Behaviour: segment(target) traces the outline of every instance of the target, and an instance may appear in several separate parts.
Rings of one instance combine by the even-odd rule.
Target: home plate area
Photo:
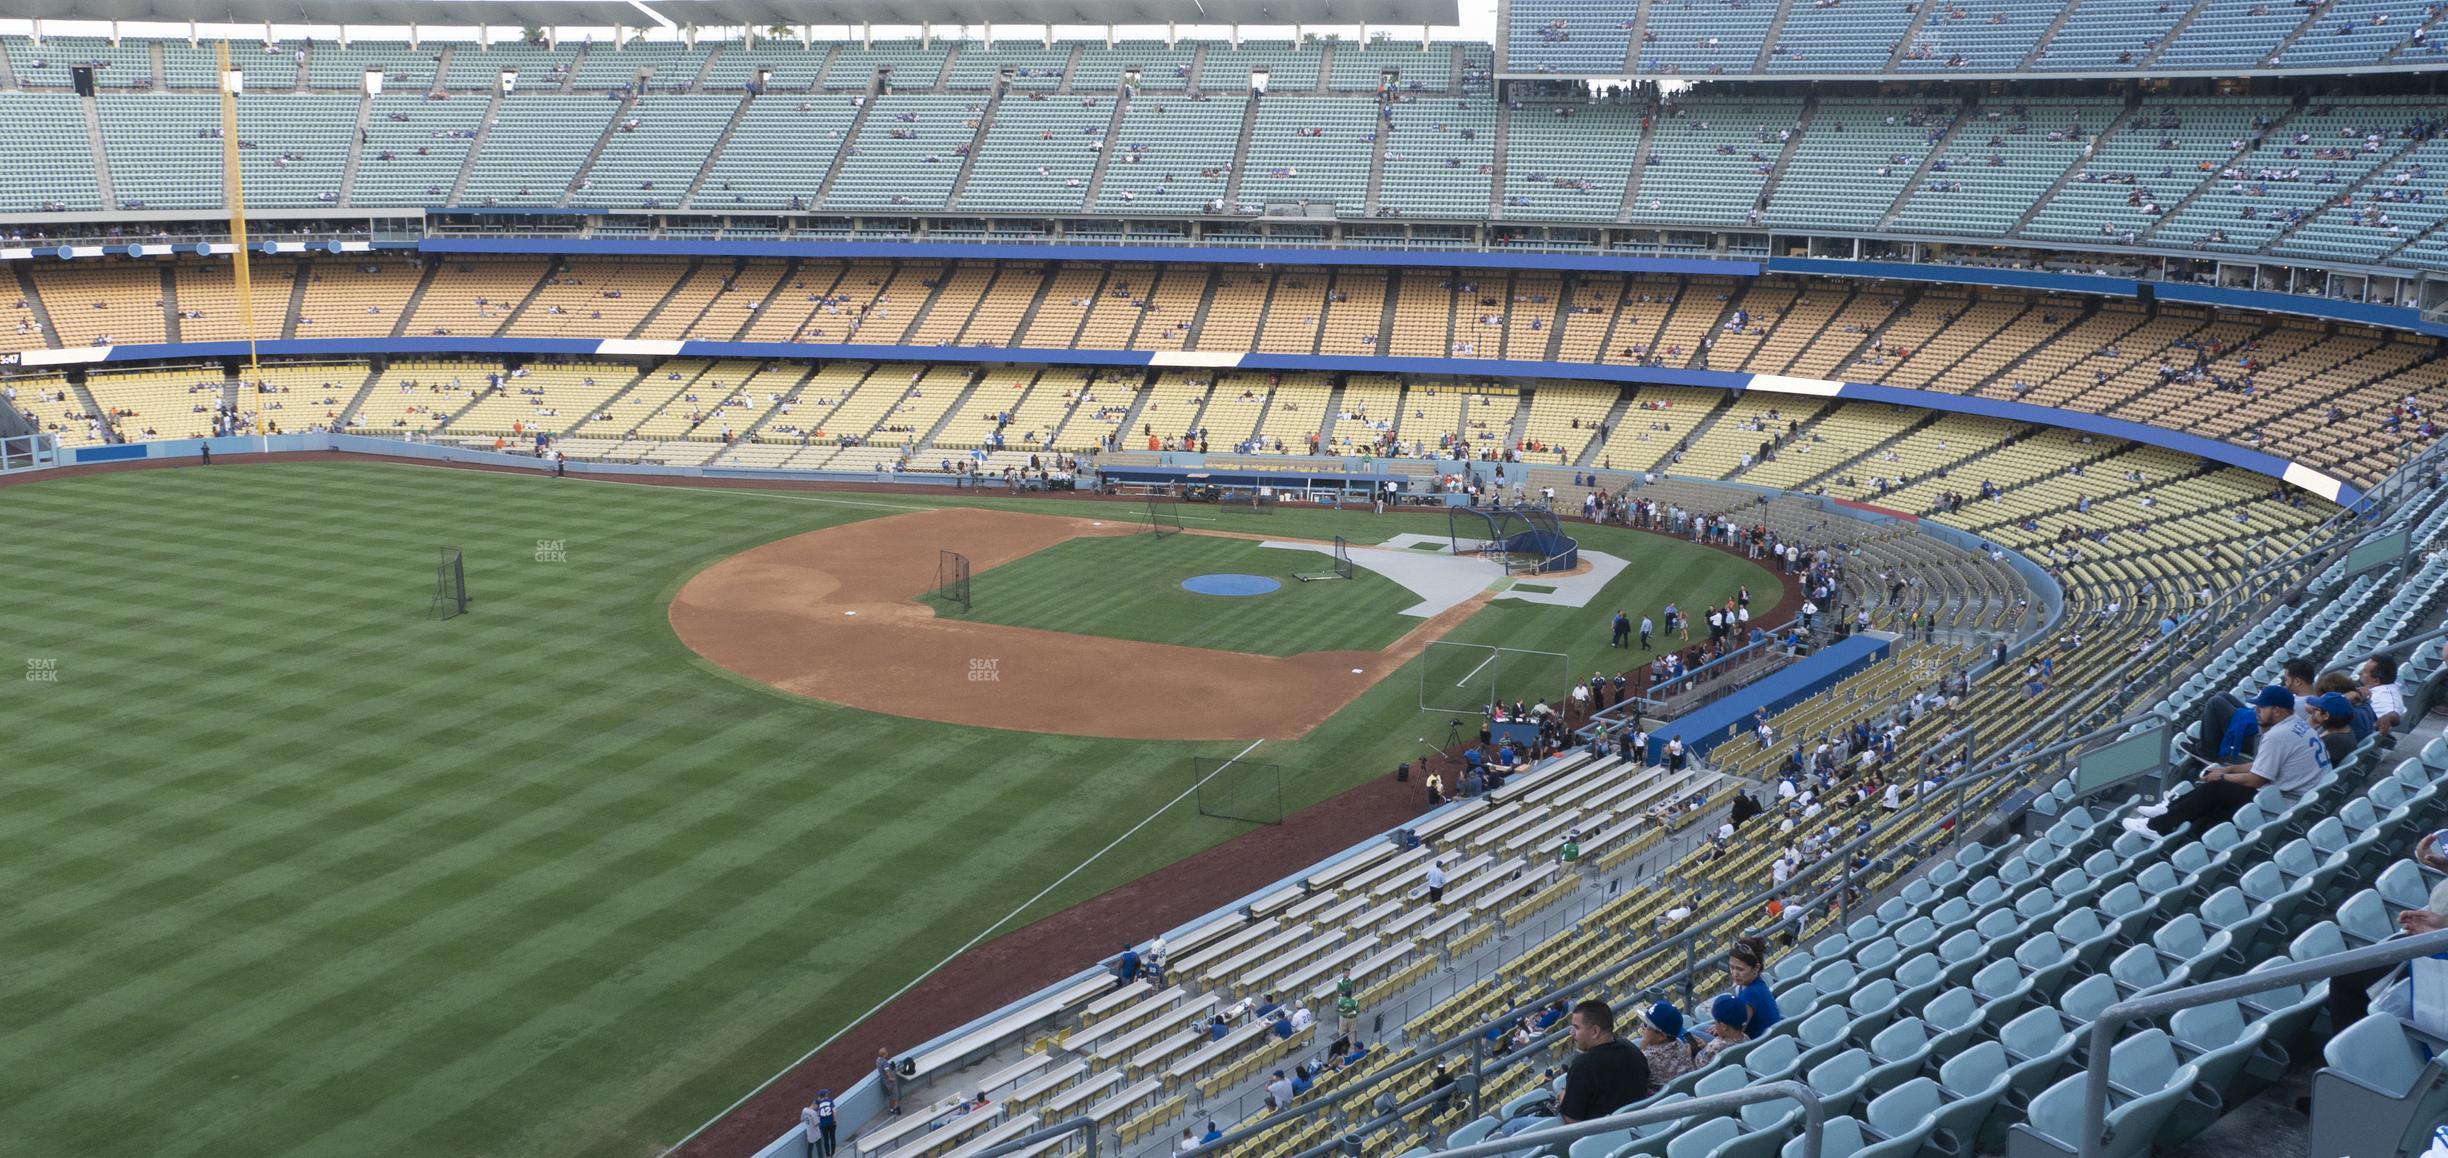
[[[1414,617],[1432,617],[1484,592],[1493,591],[1495,598],[1571,607],[1589,607],[1599,592],[1628,566],[1628,560],[1583,548],[1580,552],[1581,566],[1574,571],[1540,574],[1533,581],[1536,589],[1525,590],[1515,585],[1501,564],[1493,559],[1454,555],[1447,537],[1421,534],[1401,534],[1376,547],[1349,547],[1352,564],[1390,579],[1411,591],[1421,601],[1399,612]],[[1264,547],[1332,554],[1331,544],[1269,540],[1262,543]]]

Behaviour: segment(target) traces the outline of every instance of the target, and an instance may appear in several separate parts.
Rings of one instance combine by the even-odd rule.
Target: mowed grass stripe
[[[800,496],[606,485],[384,465],[281,463],[51,480],[7,491],[13,525],[42,529],[0,560],[0,588],[31,608],[25,653],[61,659],[62,683],[0,686],[16,735],[0,777],[0,938],[28,968],[0,978],[0,1134],[36,1153],[317,1155],[343,1151],[576,1155],[669,1142],[1049,882],[1185,786],[1189,754],[1229,755],[1240,747],[1034,738],[870,715],[779,696],[712,671],[670,635],[661,601],[696,566],[797,531],[937,504],[1049,509],[1014,499],[804,501]],[[1365,725],[1333,721],[1334,742],[1290,746],[1304,773],[1286,792],[1309,796],[1382,773],[1419,723],[1388,694]],[[1243,830],[1183,808],[1162,817],[1059,893],[1084,896]],[[1309,539],[1442,528],[1443,517],[1289,512],[1249,528]],[[467,550],[476,612],[445,624],[424,621],[435,546]],[[1577,630],[1589,612],[1509,615],[1511,631]],[[180,1131],[127,1130],[128,1091]],[[536,562],[536,540],[562,540],[567,563]],[[1081,597],[1125,591],[1132,581],[1101,576]]]

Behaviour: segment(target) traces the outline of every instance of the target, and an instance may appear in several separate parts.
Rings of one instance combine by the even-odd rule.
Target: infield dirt
[[[1150,740],[1286,740],[1303,736],[1487,603],[1486,592],[1427,620],[1379,651],[1323,651],[1280,657],[1082,635],[942,618],[916,598],[932,588],[939,548],[958,550],[980,572],[1076,537],[1139,534],[1130,522],[954,508],[881,517],[792,536],[719,561],[687,580],[670,605],[669,620],[682,641],[712,663],[790,693],[884,714],[1033,732]]]

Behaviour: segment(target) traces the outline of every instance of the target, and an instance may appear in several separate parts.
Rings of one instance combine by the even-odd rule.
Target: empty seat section
[[[1743,224],[1785,143],[1799,120],[1802,102],[1796,98],[1712,97],[1682,101],[1657,121],[1629,219],[1635,222]]]
[[[2210,0],[2190,24],[2176,34],[2153,63],[2160,68],[2206,69],[2211,68],[2244,69],[2256,67],[2308,17],[2305,9],[2293,4],[2271,5],[2259,0]]]
[[[1113,97],[1046,97],[1041,94],[1013,92],[1003,99],[982,141],[958,206],[965,211],[1078,212],[1082,205],[1111,119]]]
[[[165,305],[157,270],[150,262],[119,267],[98,263],[90,265],[42,265],[32,268],[32,278],[62,347],[164,342],[166,338]]]
[[[1568,0],[1520,0],[1510,8],[1508,60],[1513,71],[1612,76],[1624,74],[1636,12],[1632,9],[1602,13]]]
[[[1063,84],[1072,53],[1071,44],[1058,42],[1050,48],[1032,41],[1006,41],[990,47],[980,42],[964,42],[954,46],[950,66],[944,77],[944,87],[964,91],[983,91],[992,89],[999,79],[1007,79],[1010,90],[1050,92]]]
[[[39,46],[25,36],[0,36],[0,50],[4,50],[18,85],[68,90],[73,84],[73,70],[78,67],[92,67],[97,89],[152,89],[155,85],[150,42],[131,40],[112,41],[91,37],[47,37]],[[233,46],[233,60],[245,55],[245,46]]]
[[[567,82],[577,46],[567,43],[556,49],[539,42],[496,42],[488,46],[469,43],[454,44],[449,56],[443,87],[453,90],[496,90],[505,72],[515,72],[514,92],[526,93],[559,91]]]
[[[795,39],[761,39],[752,44],[726,43],[702,75],[701,92],[738,92],[763,74],[767,94],[802,93],[815,88],[834,43],[819,41],[803,46]]]
[[[2163,208],[2175,205],[2247,147],[2260,126],[2286,115],[2287,104],[2277,101],[2175,100],[2150,100],[2108,129],[2062,187],[2044,205],[2023,231],[2023,236],[2055,240],[2093,239],[2149,230]]]
[[[96,172],[80,99],[68,94],[0,92],[0,119],[10,130],[0,142],[0,212],[18,213],[96,211],[102,209]]]
[[[306,82],[310,89],[355,93],[362,91],[367,71],[380,71],[384,93],[421,94],[435,89],[437,80],[437,61],[443,46],[435,43],[413,48],[405,43],[356,41],[344,49],[335,42],[317,42],[308,51]]]
[[[1955,235],[1998,235],[2022,216],[2066,172],[2081,161],[2085,141],[2108,126],[2120,107],[2109,101],[2016,101],[1985,103],[1971,111],[1912,190],[1893,224],[1897,230]]]
[[[483,120],[486,106],[482,100],[464,97],[445,101],[429,100],[421,96],[388,92],[374,99],[349,201],[354,206],[438,206],[446,203]]]
[[[603,96],[520,92],[503,98],[458,201],[464,206],[557,206],[588,154],[593,150],[619,105]]]
[[[1904,3],[1849,7],[1803,1],[1792,4],[1767,58],[1767,72],[1820,74],[1882,71],[1913,16],[1914,8]]]
[[[822,78],[823,88],[836,91],[867,92],[877,83],[879,74],[889,73],[891,87],[898,92],[924,91],[935,87],[944,70],[944,49],[940,47],[923,47],[915,41],[886,41],[865,48],[855,44],[842,44],[836,51]]]
[[[623,44],[589,43],[578,58],[573,72],[572,87],[579,90],[621,89],[633,87],[643,75],[648,90],[678,92],[693,85],[713,47],[707,43],[693,49],[681,43],[658,41],[635,41]]]
[[[1650,5],[1638,54],[1638,73],[1645,75],[1709,75],[1750,72],[1762,50],[1767,32],[1779,10],[1779,6],[1747,3],[1742,0],[1697,0],[1681,5]]]
[[[1128,74],[1136,73],[1138,92],[1177,92],[1188,88],[1197,53],[1195,44],[1184,43],[1168,48],[1162,41],[1120,40],[1109,50],[1101,42],[1083,45],[1071,78],[1072,91],[1082,94],[1115,92]]]
[[[848,97],[817,94],[809,97],[769,96],[752,100],[692,204],[705,209],[775,209],[812,207],[825,176],[857,112]]]
[[[829,210],[941,208],[957,176],[965,153],[974,139],[984,98],[976,95],[896,95],[872,98],[873,106],[847,153],[824,205]]]
[[[573,205],[645,208],[672,208],[679,204],[704,162],[708,144],[719,136],[743,98],[735,95],[651,95],[632,104],[612,132],[581,186],[569,198]]]
[[[1489,102],[1425,97],[1401,100],[1387,108],[1389,129],[1375,147],[1385,154],[1378,206],[1405,216],[1469,218],[1485,215],[1489,206],[1493,156],[1494,111]]]
[[[1129,101],[1094,211],[1101,213],[1192,213],[1224,197],[1235,161],[1245,96],[1221,96],[1205,100],[1143,95]]]
[[[402,312],[423,271],[413,258],[392,254],[366,254],[353,261],[343,258],[318,262],[308,268],[306,292],[295,319],[295,336],[302,338],[390,336],[402,321]]]
[[[1300,203],[1310,206],[1331,205],[1336,216],[1362,216],[1371,140],[1376,134],[1376,106],[1368,101],[1272,95],[1261,98],[1250,141],[1238,198],[1243,206]]]
[[[1424,47],[1416,40],[1400,40],[1379,35],[1365,43],[1336,42],[1327,81],[1328,89],[1341,92],[1376,93],[1382,88],[1391,92],[1443,92],[1453,88],[1454,74],[1452,45],[1439,43]],[[1392,86],[1386,86],[1383,77],[1390,72],[1397,74]]]
[[[1305,93],[1320,87],[1320,50],[1283,41],[1243,40],[1237,49],[1228,41],[1203,41],[1198,87],[1204,91],[1222,94],[1249,91],[1256,71],[1268,71],[1268,93]]]
[[[1765,224],[1873,231],[1959,110],[1950,103],[1899,105],[1891,100],[1824,100],[1814,111],[1762,216]]]
[[[1935,1],[1898,63],[1898,71],[1908,73],[1963,71],[1990,73],[2012,71],[2025,59],[2065,5],[2044,0],[1960,0],[1936,5]]]
[[[1503,208],[1508,216],[1614,221],[1623,206],[1624,185],[1641,150],[1643,107],[1627,99],[1570,104],[1526,104],[1511,112]]]
[[[2080,0],[2079,6],[2031,64],[2035,71],[2098,71],[2141,66],[2190,7],[2165,0]]]

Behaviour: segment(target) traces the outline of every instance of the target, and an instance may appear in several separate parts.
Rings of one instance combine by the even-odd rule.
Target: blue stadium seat
[[[2374,1012],[2334,1036],[2323,1049],[2324,1066],[2313,1074],[2310,1152],[2371,1155],[2419,1152],[2435,1124],[2448,1118],[2448,1069],[2410,1036],[2402,1022],[2390,1015]]]
[[[2150,1153],[2161,1130],[2197,1081],[2197,1070],[2181,1062],[2169,1037],[2158,1029],[2149,1029],[2120,1041],[2111,1049],[2109,1061],[2110,1097],[2101,1152],[2109,1158],[2142,1158]],[[2050,1158],[2081,1153],[2079,1139],[2083,1124],[2084,1075],[2074,1073],[2034,1097],[2026,1121],[2008,1130],[2008,1158]]]
[[[2197,1070],[2200,1099],[2188,1099],[2172,1119],[2167,1134],[2168,1143],[2179,1143],[2200,1133],[2226,1113],[2238,1091],[2245,1066],[2263,1051],[2268,1027],[2247,1020],[2240,1004],[2229,1001],[2179,1010],[2169,1018],[2168,1029],[2180,1055]],[[2283,1068],[2283,1057],[2275,1061]]]

